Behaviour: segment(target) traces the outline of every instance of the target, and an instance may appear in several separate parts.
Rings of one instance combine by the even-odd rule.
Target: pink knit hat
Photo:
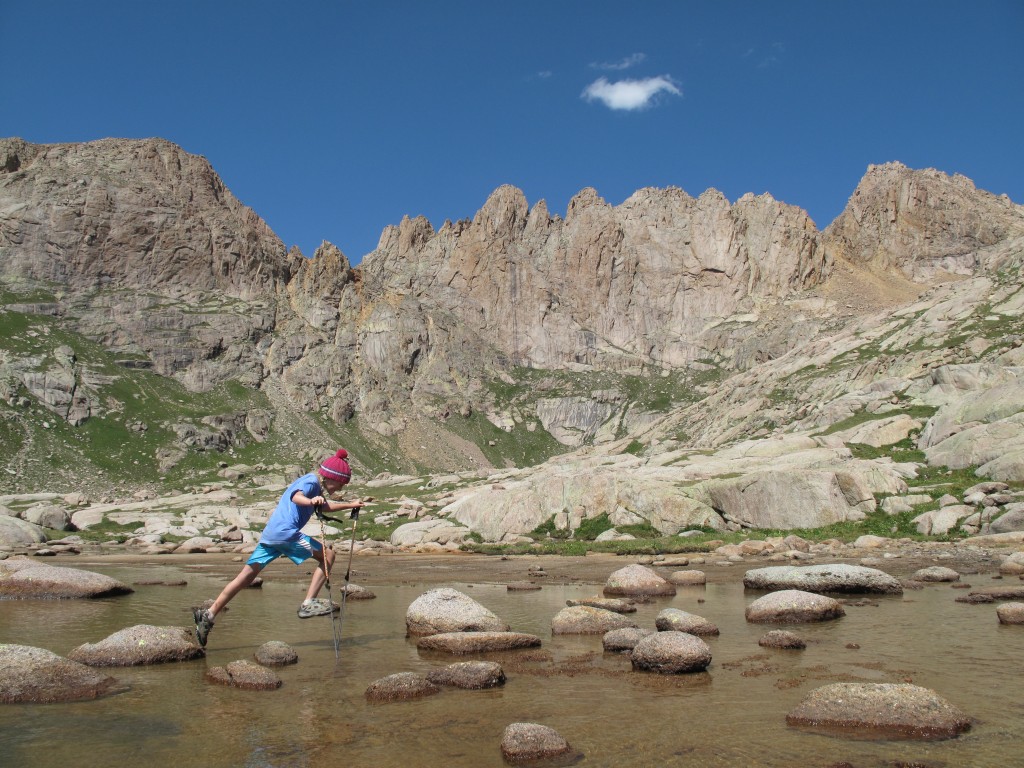
[[[348,483],[351,477],[351,471],[348,462],[346,461],[348,454],[345,449],[339,449],[335,455],[325,460],[320,466],[320,474],[326,479],[338,481],[344,483]]]

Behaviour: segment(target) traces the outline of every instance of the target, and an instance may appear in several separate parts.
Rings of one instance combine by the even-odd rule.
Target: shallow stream
[[[363,695],[371,681],[399,671],[422,672],[467,658],[422,654],[405,635],[404,615],[411,602],[436,583],[375,586],[371,580],[358,582],[377,594],[376,600],[349,601],[344,612],[340,658],[336,661],[329,619],[298,620],[294,612],[305,588],[306,570],[284,563],[267,568],[264,588],[240,593],[211,634],[205,659],[185,663],[107,670],[131,690],[102,700],[56,705],[0,705],[0,766],[43,768],[130,766],[274,767],[339,766],[384,768],[504,766],[499,744],[506,725],[523,720],[552,726],[584,755],[581,766],[827,766],[844,762],[860,768],[901,765],[997,767],[1024,764],[1023,627],[1000,626],[993,605],[964,605],[953,600],[967,592],[940,585],[846,607],[847,615],[838,621],[792,627],[809,643],[806,651],[763,650],[756,641],[769,627],[746,623],[743,608],[759,595],[744,592],[741,582],[682,588],[676,596],[640,605],[633,619],[652,630],[658,610],[674,606],[704,616],[719,626],[722,635],[706,639],[714,656],[707,673],[673,676],[633,672],[627,656],[603,653],[600,636],[551,636],[550,621],[569,599],[599,595],[602,584],[544,585],[540,591],[507,591],[505,584],[466,583],[454,567],[446,584],[469,594],[519,630],[542,637],[542,648],[488,657],[501,662],[509,680],[502,688],[483,691],[448,689],[420,701],[369,705]],[[84,558],[72,563],[125,581],[187,579],[187,586],[137,586],[133,595],[96,601],[0,601],[0,642],[37,646],[61,654],[135,624],[192,625],[188,607],[216,594],[226,581],[223,570],[160,559],[147,564],[113,566]],[[785,726],[785,715],[814,688],[835,681],[910,682],[933,689],[976,720],[971,731],[956,739],[930,742],[868,740],[817,734]],[[205,669],[252,656],[256,647],[269,640],[287,641],[299,654],[299,664],[278,669],[284,686],[273,692],[242,691],[205,682]],[[991,577],[975,575],[974,586],[988,585]]]

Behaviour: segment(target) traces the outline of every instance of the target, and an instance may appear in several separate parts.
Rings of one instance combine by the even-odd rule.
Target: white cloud
[[[657,95],[662,92],[680,96],[682,92],[668,75],[636,80],[622,80],[610,83],[604,76],[587,86],[580,97],[588,101],[599,101],[609,108],[615,110],[640,110],[650,106]]]
[[[619,71],[628,69],[642,62],[646,59],[646,54],[642,53],[635,53],[618,62],[591,63],[591,68],[606,70],[612,70]]]

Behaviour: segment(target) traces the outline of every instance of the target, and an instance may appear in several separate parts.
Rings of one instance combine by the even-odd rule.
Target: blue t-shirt
[[[269,544],[299,541],[301,534],[301,530],[309,521],[314,511],[312,506],[298,506],[291,499],[299,490],[309,499],[322,495],[320,480],[316,473],[309,473],[292,482],[285,491],[262,533],[260,541]]]

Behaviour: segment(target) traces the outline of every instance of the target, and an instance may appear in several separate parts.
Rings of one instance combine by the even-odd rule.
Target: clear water
[[[502,663],[509,681],[502,688],[484,691],[449,689],[420,701],[370,705],[363,698],[366,687],[381,676],[404,671],[421,672],[466,658],[421,654],[405,634],[404,615],[411,601],[438,582],[382,586],[359,580],[379,597],[346,604],[340,659],[335,659],[330,622],[325,616],[303,621],[294,616],[308,579],[305,569],[279,563],[266,570],[264,588],[244,591],[218,620],[203,661],[107,670],[131,690],[97,701],[52,705],[0,705],[0,765],[39,768],[141,765],[273,768],[334,765],[403,768],[414,766],[503,766],[499,743],[506,725],[524,720],[552,726],[585,756],[587,766],[826,766],[845,761],[859,768],[900,764],[984,767],[1022,765],[1024,627],[999,626],[993,606],[954,603],[965,592],[940,585],[848,609],[839,621],[794,627],[809,642],[806,651],[763,650],[756,641],[769,627],[746,624],[743,608],[754,598],[737,583],[682,589],[677,596],[642,605],[633,617],[642,626],[653,628],[656,612],[669,605],[700,614],[719,625],[721,636],[707,639],[714,659],[706,674],[675,676],[633,672],[626,656],[602,653],[600,637],[551,636],[550,619],[571,599],[599,594],[600,584],[545,585],[540,592],[508,592],[503,584],[467,584],[452,567],[447,584],[468,593],[521,631],[541,636],[542,648],[491,656]],[[113,566],[83,560],[73,565],[114,576],[129,584],[141,579],[188,579],[187,587],[137,586],[134,595],[98,601],[0,601],[0,642],[39,646],[60,654],[134,624],[191,626],[188,607],[218,593],[229,570],[157,560],[150,564]],[[786,727],[784,716],[817,686],[840,681],[911,682],[935,690],[976,720],[972,730],[957,739],[933,742],[876,741],[823,735]],[[298,651],[300,663],[278,670],[284,686],[273,692],[241,691],[205,682],[205,669],[252,656],[258,645],[270,640],[286,641]],[[976,587],[989,583],[988,576],[971,576]]]

